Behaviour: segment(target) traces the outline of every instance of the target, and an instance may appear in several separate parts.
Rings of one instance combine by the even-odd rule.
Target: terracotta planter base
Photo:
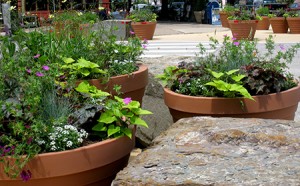
[[[288,31],[288,25],[286,19],[282,17],[273,17],[275,18],[271,18],[269,19],[273,32],[274,33],[287,33]]]
[[[15,186],[60,186],[95,186],[97,185],[110,186],[112,181],[117,173],[127,165],[129,159],[130,153],[134,146],[135,142],[133,134],[133,140],[125,137],[114,139],[110,139],[75,149],[66,151],[39,154],[24,167],[32,172],[32,177],[29,181],[25,182],[19,179],[15,180],[11,179],[0,173],[0,185]],[[0,167],[3,171],[3,168],[0,163]]]
[[[156,22],[131,22],[131,26],[136,36],[137,36],[142,40],[146,39],[148,40],[152,40],[155,30],[156,26]]]
[[[220,19],[222,26],[222,27],[229,28],[230,27],[228,21],[227,17],[228,19],[228,17],[227,13],[223,12],[220,12]]]
[[[233,36],[234,37],[238,40],[244,39],[253,40],[255,34],[258,21],[256,20],[243,21],[237,20],[228,20],[229,25]]]
[[[300,84],[298,86],[288,90],[278,93],[268,94],[270,95],[253,96],[255,102],[249,99],[241,98],[231,98],[209,97],[201,97],[189,96],[176,93],[166,88],[164,90],[164,97],[165,103],[169,108],[171,114],[173,118],[174,122],[182,118],[197,116],[227,117],[250,118],[277,119],[282,119],[293,120],[300,100]],[[243,102],[243,105],[240,103]]]
[[[258,21],[257,28],[255,29],[260,30],[269,30],[270,22],[269,23],[269,18],[266,16],[262,16],[262,20]]]
[[[112,77],[109,79],[108,83],[104,84],[103,85],[102,80],[98,79],[95,79],[89,80],[89,83],[95,86],[99,89],[105,91],[106,91],[114,95],[116,95],[116,93],[113,89],[115,84],[116,85],[121,85],[121,92],[124,93],[120,96],[124,98],[126,97],[130,97],[134,100],[139,101],[141,104],[144,95],[145,89],[148,83],[148,68],[146,65],[140,64],[139,66],[139,70],[128,75],[124,75]]]
[[[300,34],[300,17],[288,17],[287,20],[288,26],[290,29],[290,33],[293,34]]]

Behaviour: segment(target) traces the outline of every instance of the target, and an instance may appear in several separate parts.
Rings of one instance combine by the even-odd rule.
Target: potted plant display
[[[66,11],[58,12],[50,16],[51,21],[53,26],[54,26],[56,32],[68,32],[82,30],[80,31],[85,31],[89,28],[95,23],[99,20],[99,18],[97,14],[92,12],[86,11],[88,12],[82,12],[74,10],[70,10]]]
[[[286,18],[289,15],[287,14],[286,14],[285,10],[281,9],[277,10],[279,11],[273,12],[274,13],[268,15],[269,19],[273,32],[274,33],[287,33],[288,31],[288,26]]]
[[[1,59],[0,64],[1,68],[0,97],[1,110],[0,115],[0,147],[1,161],[0,185],[41,185],[45,186],[49,185],[109,185],[117,172],[126,166],[131,151],[134,146],[135,125],[148,126],[139,116],[151,113],[140,108],[141,103],[123,93],[123,89],[132,85],[127,84],[123,87],[116,84],[114,94],[102,91],[107,90],[107,86],[100,90],[90,83],[87,74],[94,78],[101,78],[104,83],[108,83],[112,77],[122,75],[129,78],[142,68],[137,63],[137,59],[142,52],[143,46],[138,38],[133,38],[125,43],[116,42],[115,36],[100,30],[74,34],[73,32],[66,33],[65,38],[50,30],[27,32],[19,32],[11,37],[1,36]],[[73,67],[64,69],[65,65]]]
[[[299,13],[295,12],[296,11],[292,11],[288,13],[288,17],[286,18],[288,25],[291,34],[299,34],[300,32],[300,18]]]
[[[233,14],[235,10],[234,6],[229,5],[225,5],[223,9],[220,12],[220,19],[222,26],[223,27],[230,28],[229,25],[228,21],[228,17],[232,15]]]
[[[260,16],[253,14],[248,10],[235,10],[233,14],[232,15],[228,17],[228,22],[233,36],[239,40],[240,39],[246,39],[253,40],[255,34],[258,21],[259,20],[261,19]]]
[[[291,62],[295,54],[300,47],[300,44],[296,44],[287,49],[281,44],[278,48],[279,52],[275,52],[275,45],[271,35],[266,41],[267,53],[260,54],[256,47],[257,41],[242,40],[238,41],[234,38],[224,36],[224,40],[218,53],[211,53],[207,55],[203,46],[200,45],[200,54],[205,57],[200,57],[193,62],[189,63],[182,62],[177,66],[170,66],[163,70],[165,72],[157,77],[163,81],[164,87],[164,100],[169,109],[174,121],[176,121],[181,118],[196,116],[231,117],[278,119],[288,119],[293,120],[298,103],[300,99],[300,87],[295,79],[287,70],[287,64]],[[211,39],[213,45],[219,44],[217,40]]]
[[[260,16],[261,18],[262,19],[258,21],[257,28],[255,29],[260,30],[269,30],[269,28],[270,24],[268,14],[269,16],[269,9],[268,7],[264,7],[263,6],[259,7],[256,11],[256,14]]]
[[[152,10],[148,8],[144,8],[142,9],[138,9],[131,12],[130,13],[127,17],[127,18],[131,20],[131,26],[135,35],[139,37],[140,39],[145,40],[143,39],[152,40],[155,31],[156,25],[156,21],[157,15],[151,11]]]

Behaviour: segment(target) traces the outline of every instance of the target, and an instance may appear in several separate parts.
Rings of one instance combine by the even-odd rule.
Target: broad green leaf
[[[120,127],[118,126],[113,125],[109,125],[107,132],[108,136],[108,137],[112,136],[112,135],[117,133],[120,132]]]
[[[132,133],[131,129],[127,128],[121,128],[121,132],[123,133],[131,139],[132,137]]]
[[[118,120],[117,119],[116,117],[112,115],[113,114],[109,112],[106,112],[102,113],[98,121],[101,122],[105,123],[107,124],[112,123]]]
[[[82,58],[79,59],[77,64],[82,67],[90,68],[90,69],[94,68],[98,68],[100,66],[98,64],[88,61]]]
[[[236,82],[240,82],[245,76],[245,75],[240,74],[238,75],[230,77]]]
[[[71,58],[63,58],[63,61],[68,64],[73,63],[75,60]]]
[[[139,115],[146,115],[153,114],[153,113],[147,110],[146,110],[140,108],[138,109],[131,110],[136,114]]]
[[[83,76],[87,76],[90,75],[90,71],[88,69],[84,68],[80,70],[80,72]]]
[[[93,131],[97,131],[101,132],[102,131],[106,131],[107,130],[107,126],[106,128],[103,123],[99,123],[95,125],[92,129]]]
[[[239,92],[242,96],[243,94],[243,97],[253,100],[254,100],[247,90],[247,89],[242,86],[243,85],[232,84],[230,91],[234,91]]]
[[[143,126],[147,128],[148,128],[148,126],[146,122],[142,119],[137,117],[133,117],[131,118],[132,120],[131,119],[132,124]]]
[[[230,75],[234,74],[234,73],[239,71],[239,69],[234,69],[232,70],[229,71],[225,73],[228,75]]]
[[[80,83],[75,89],[77,91],[83,93],[89,93],[90,86],[88,82],[86,81],[84,81]]]

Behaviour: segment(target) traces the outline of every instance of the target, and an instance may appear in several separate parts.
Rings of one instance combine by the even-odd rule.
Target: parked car
[[[300,11],[300,2],[296,3],[294,3],[289,6],[288,10],[291,11]]]

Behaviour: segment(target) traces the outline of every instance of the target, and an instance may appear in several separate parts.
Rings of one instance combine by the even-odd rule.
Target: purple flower
[[[33,139],[32,137],[31,137],[27,139],[27,143],[28,145],[31,144],[31,143]]]
[[[42,70],[48,71],[50,69],[48,65],[47,67],[46,65],[42,67],[44,69]]]
[[[40,77],[44,76],[44,74],[40,72],[36,72],[36,76]]]
[[[126,97],[128,98],[124,98],[123,101],[125,104],[126,105],[130,103],[132,101],[130,97]]]
[[[32,70],[31,72],[31,69],[26,69],[26,72],[29,74],[31,74]]]
[[[130,30],[130,34],[133,35],[136,33]]]
[[[285,50],[285,48],[283,44],[279,44],[279,46],[281,50]]]
[[[22,179],[22,180],[26,182],[26,181],[30,180],[31,176],[31,174],[30,170],[25,171],[24,169],[20,174],[20,175]]]
[[[227,34],[224,34],[226,35],[222,35],[225,37],[227,37]]]
[[[240,46],[238,45],[241,43],[237,42],[232,43],[236,46]]]
[[[148,40],[145,38],[143,41],[144,44],[148,44]]]
[[[143,49],[146,49],[147,47],[147,45],[143,44],[142,45]]]
[[[33,57],[36,59],[40,57],[40,54],[37,54]]]
[[[232,37],[233,42],[234,41],[238,39],[236,37]]]

